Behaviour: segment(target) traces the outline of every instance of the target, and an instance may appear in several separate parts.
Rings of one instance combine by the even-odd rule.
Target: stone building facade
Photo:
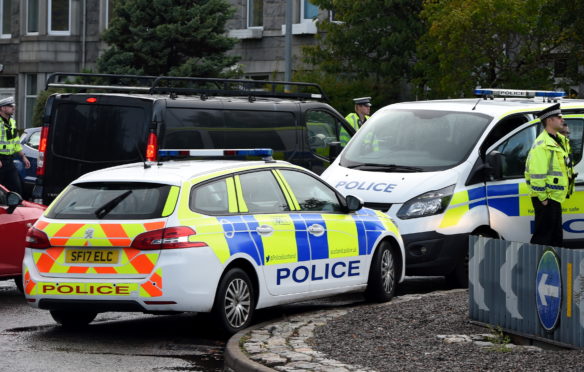
[[[78,72],[95,67],[95,62],[99,54],[106,46],[100,39],[100,35],[107,27],[113,2],[118,0],[0,0],[0,98],[11,95],[17,98],[17,122],[20,128],[30,127],[33,109],[37,94],[44,89],[47,76],[54,72]],[[241,57],[240,66],[246,77],[256,79],[282,80],[284,76],[286,0],[229,0],[236,9],[235,16],[227,23],[227,33],[240,41],[230,53]],[[318,18],[327,17],[328,13],[319,10],[307,0],[291,0],[293,4],[292,25],[292,60],[294,69],[301,68],[301,46],[316,43],[316,38]]]

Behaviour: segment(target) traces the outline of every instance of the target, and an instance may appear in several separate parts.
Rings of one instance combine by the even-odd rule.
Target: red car
[[[4,186],[0,185],[0,280],[14,279],[19,289],[22,291],[22,263],[25,247],[25,239],[27,231],[42,214],[46,208],[46,206],[24,201],[20,195],[16,193],[8,191]]]

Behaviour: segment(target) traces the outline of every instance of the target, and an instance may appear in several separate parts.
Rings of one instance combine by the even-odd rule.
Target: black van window
[[[164,117],[165,125],[165,131],[162,139],[160,148],[172,149],[209,148],[207,149],[219,148],[209,133],[221,132],[223,125],[223,116],[221,110],[203,110],[188,108],[168,108]]]
[[[143,149],[145,145],[149,122],[147,114],[143,108],[137,107],[89,104],[61,103],[57,108],[55,118],[51,129],[52,145],[51,150],[55,155],[84,161],[111,162],[133,161],[140,158],[139,149]]]
[[[331,142],[335,142],[340,140],[339,136],[341,132],[342,128],[341,122],[330,114],[323,111],[311,110],[306,113],[306,122],[309,148],[315,153],[326,158],[329,156],[330,144]],[[345,131],[346,138],[350,138],[350,135]]]
[[[165,117],[165,132],[161,148],[176,148],[180,149],[191,148],[271,148],[276,151],[295,151],[297,142],[295,126],[295,116],[289,112],[230,110],[206,110],[187,108],[168,108]],[[277,159],[278,154],[274,154]]]

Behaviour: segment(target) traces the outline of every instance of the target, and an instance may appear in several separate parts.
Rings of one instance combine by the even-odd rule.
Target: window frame
[[[247,0],[246,15],[246,28],[251,29],[262,29],[262,31],[264,27],[263,10],[263,0]],[[262,12],[260,22],[258,22],[262,25],[252,25],[254,18],[252,17],[254,12],[254,5],[256,1],[261,3],[262,5]]]
[[[26,35],[39,35],[40,15],[39,4],[39,0],[27,0],[26,3]],[[36,31],[30,31],[31,22],[31,5],[35,5],[30,3],[36,3],[36,27]]]
[[[68,4],[67,30],[53,30],[52,19],[52,9],[54,0],[48,0],[47,5],[47,31],[49,35],[58,36],[71,36],[71,24],[72,22],[71,18],[72,12],[71,6],[72,4],[72,0],[66,0]]]
[[[10,29],[10,26],[12,22],[12,11],[11,13],[12,7],[12,1],[14,0],[0,0],[0,39],[8,39],[12,37],[11,31],[10,33],[5,33],[3,32],[5,25],[4,20],[5,22],[5,17],[4,10],[5,6],[8,6],[9,10],[9,14],[7,20],[9,24],[8,28]]]

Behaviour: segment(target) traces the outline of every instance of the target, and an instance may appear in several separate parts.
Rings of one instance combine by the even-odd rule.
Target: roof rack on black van
[[[214,96],[242,96],[254,101],[256,97],[282,98],[303,100],[310,99],[327,102],[328,98],[320,86],[314,83],[239,79],[183,77],[102,74],[86,73],[67,73],[57,72],[49,75],[46,84],[46,88],[64,88],[80,90],[85,89],[91,89],[111,91],[134,92],[139,92],[151,94],[167,94],[201,95],[201,97]],[[76,81],[70,81],[71,77],[77,77]],[[107,84],[103,84],[104,80]]]

